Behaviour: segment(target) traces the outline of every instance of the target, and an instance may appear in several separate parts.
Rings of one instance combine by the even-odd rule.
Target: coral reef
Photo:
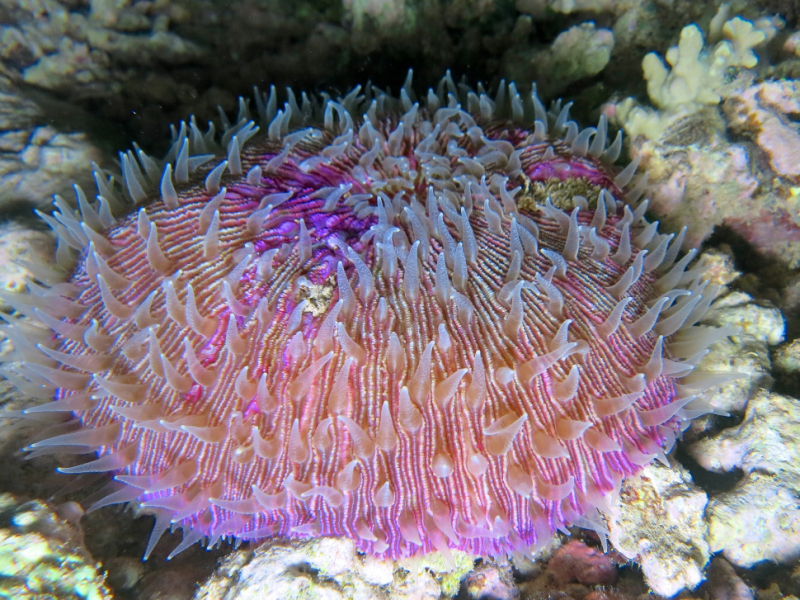
[[[800,177],[800,127],[792,121],[789,115],[800,113],[800,84],[795,81],[769,81],[750,86],[741,93],[727,98],[723,108],[733,132],[751,136],[755,142],[765,153],[775,174],[782,177],[795,179]],[[797,220],[798,208],[797,202],[789,211]]]
[[[561,584],[576,582],[587,585],[613,585],[617,580],[618,575],[617,567],[609,555],[596,548],[591,548],[579,541],[569,541],[558,549],[548,562],[547,568],[553,575],[556,581]]]
[[[614,12],[619,0],[517,0],[517,9],[523,12],[535,15],[541,15],[550,10],[562,13],[570,13],[582,11],[601,12],[609,11]]]
[[[750,336],[759,342],[770,345],[776,345],[782,342],[785,336],[785,320],[779,308],[764,305],[745,292],[731,292],[718,300],[705,319],[721,327],[726,326],[734,327],[741,333]]]
[[[610,541],[614,548],[627,558],[635,560],[641,567],[648,585],[655,593],[668,597],[673,596],[685,588],[695,589],[704,579],[704,568],[711,555],[711,550],[706,539],[708,527],[703,517],[708,499],[705,493],[695,486],[689,473],[679,466],[668,467],[654,464],[644,468],[641,473],[623,482],[618,501],[614,503],[606,513],[610,531]]]
[[[780,310],[759,304],[750,296],[742,292],[731,292],[717,299],[705,317],[703,323],[721,328],[732,334],[714,343],[698,362],[698,369],[717,374],[724,380],[701,394],[719,414],[742,414],[751,398],[761,389],[769,389],[773,382],[771,373],[770,347],[780,343],[784,340],[785,322]],[[713,426],[712,417],[701,417],[690,426],[696,432]],[[724,381],[727,375],[736,379]]]
[[[503,58],[502,74],[510,81],[536,81],[537,93],[545,97],[554,97],[570,85],[584,78],[588,78],[601,72],[609,62],[614,45],[614,36],[611,30],[597,27],[593,22],[576,25],[558,35],[552,44],[546,49],[534,49],[522,48],[506,52]]]
[[[91,111],[98,117],[113,121],[150,152],[169,123],[194,113],[202,123],[216,116],[218,104],[228,111],[235,110],[238,96],[249,93],[253,85],[267,82],[282,90],[288,85],[306,89],[332,89],[341,91],[370,77],[381,87],[393,85],[408,65],[414,64],[419,78],[430,86],[448,67],[458,73],[498,73],[506,50],[534,46],[543,51],[546,47],[510,14],[515,12],[506,2],[461,0],[349,0],[344,2],[232,0],[221,6],[216,0],[132,0],[103,2],[84,0],[38,0],[34,2],[1,1],[5,16],[0,28],[0,61],[14,79],[47,91]]]
[[[78,506],[73,503],[61,507],[62,517],[55,513],[52,508],[38,501],[23,502],[8,494],[1,494],[0,499],[0,598],[19,600],[35,600],[43,598],[55,598],[67,600],[110,600],[112,596],[103,583],[103,575],[98,572],[96,564],[83,546],[82,534],[76,522],[82,512]],[[63,516],[71,517],[68,522]]]
[[[3,69],[0,131],[0,212],[44,204],[54,192],[73,204],[72,182],[92,186],[92,160],[108,171],[112,161],[99,150],[135,141],[160,155],[164,123],[194,112],[203,123],[221,106],[230,115],[253,83],[276,82],[279,95],[285,84],[341,92],[365,77],[396,90],[398,65],[417,64],[417,80],[429,85],[447,67],[476,79],[537,80],[541,97],[563,94],[585,118],[604,101],[606,117],[631,135],[630,154],[649,175],[650,211],[668,232],[688,226],[683,247],[696,246],[723,224],[770,257],[795,270],[800,263],[800,190],[797,85],[799,36],[792,7],[777,5],[789,27],[779,35],[780,19],[762,17],[777,6],[763,2],[712,3],[602,0],[517,0],[515,5],[490,1],[346,0],[334,3],[233,0],[222,7],[214,0],[39,0],[32,2],[0,0],[0,59]],[[710,551],[721,553],[706,566],[708,581],[692,595],[741,600],[777,600],[800,591],[800,571],[778,565],[771,576],[757,561],[795,562],[797,473],[790,464],[798,448],[793,435],[800,370],[796,317],[790,310],[799,286],[778,274],[772,282],[745,264],[746,277],[737,281],[726,251],[703,251],[704,281],[724,287],[700,325],[729,326],[731,335],[713,344],[694,370],[738,379],[717,381],[696,403],[712,413],[694,418],[679,444],[727,482],[744,473],[736,488],[720,490],[704,481],[701,467],[690,465],[695,480],[710,496],[704,519]],[[648,583],[665,594],[703,578],[700,563],[707,554],[697,511],[702,494],[684,471],[663,485],[668,502],[623,501],[655,495],[653,483],[629,479],[621,502],[627,515],[609,520],[612,531],[620,532],[618,518],[633,529],[624,554],[601,555],[593,533],[569,543],[558,533],[533,558],[514,553],[513,573],[502,558],[451,571],[437,554],[403,566],[358,556],[350,539],[338,539],[330,549],[318,539],[277,543],[256,558],[286,588],[335,597],[441,595],[468,597],[571,597],[580,600],[631,599],[647,592],[636,569],[619,569],[619,583],[599,588],[558,581],[565,555],[587,569],[596,561],[644,561]],[[92,549],[119,598],[188,598],[218,554],[189,550],[167,563],[162,543],[150,561],[139,563],[147,535],[126,516],[105,509],[84,518]],[[42,278],[39,254],[50,254],[47,235],[15,216],[0,226],[0,289],[19,291],[25,277]],[[53,456],[15,463],[24,431],[39,426],[0,421],[4,453],[3,489],[47,499],[60,485],[52,472]],[[205,598],[247,589],[252,570],[240,577],[253,552],[236,551],[204,588]],[[594,209],[592,190],[535,181],[525,190],[567,208],[575,195],[587,195]],[[36,401],[0,380],[0,398],[8,409],[30,408]],[[39,326],[0,299],[2,313],[27,332]],[[643,64],[651,108],[619,97],[645,98],[639,62],[651,49]],[[7,360],[21,344],[1,335],[0,357]],[[140,545],[132,551],[118,538],[123,523]],[[86,459],[61,453],[57,463],[68,470]],[[352,577],[335,570],[320,550],[353,569]],[[683,566],[677,559],[695,542],[700,550]],[[338,292],[306,298],[324,307]],[[189,568],[199,555],[206,560],[205,570]],[[637,554],[632,542],[654,535]],[[684,514],[666,509],[683,503],[693,508]],[[60,576],[51,568],[49,578],[70,577],[70,562]],[[657,569],[671,547],[679,552]],[[399,228],[414,233],[402,215]],[[151,178],[140,161],[145,183]]]
[[[737,574],[731,564],[721,557],[714,557],[711,562],[708,571],[709,584],[708,587],[713,597],[720,600],[753,600],[755,596],[751,590]]]
[[[736,17],[723,23],[718,32],[719,22],[712,22],[710,37],[711,41],[718,37],[725,38],[706,48],[703,33],[695,23],[682,28],[678,45],[670,48],[666,54],[667,67],[657,53],[648,53],[642,63],[648,94],[651,102],[658,110],[649,109],[639,105],[632,99],[625,100],[615,107],[615,117],[632,137],[643,136],[651,140],[659,139],[664,136],[671,124],[699,111],[704,107],[718,105],[722,98],[723,88],[728,85],[729,71],[734,68],[752,69],[759,61],[753,50],[773,38],[780,24],[773,19],[761,19],[755,23]],[[716,19],[726,14],[721,10]]]
[[[352,0],[339,2],[248,0],[231,0],[221,7],[216,0],[126,1],[40,0],[33,2],[2,1],[6,17],[0,25],[0,61],[12,80],[26,82],[90,111],[97,119],[112,121],[148,151],[157,151],[164,127],[193,112],[201,122],[216,116],[217,105],[233,112],[238,96],[248,94],[253,84],[273,83],[278,90],[290,85],[305,89],[345,89],[368,78],[381,87],[394,86],[407,66],[415,66],[419,81],[431,86],[446,68],[495,85],[504,73],[520,82],[541,75],[554,95],[570,84],[569,96],[579,90],[575,78],[605,80],[605,92],[580,103],[589,110],[615,90],[628,93],[634,82],[628,75],[641,59],[642,49],[665,46],[682,23],[705,18],[706,3],[681,2],[679,19],[669,17],[671,10],[656,0],[579,2],[499,2],[495,0]],[[606,62],[613,37],[614,69],[597,70]],[[585,11],[596,23],[563,15],[575,11]],[[551,58],[564,67],[566,77],[546,64]],[[537,57],[536,76],[526,58]],[[748,14],[757,10],[757,3],[748,3]],[[557,36],[559,49],[549,47]],[[118,147],[124,138],[113,140]]]
[[[104,154],[89,141],[84,133],[60,131],[51,115],[55,112],[68,110],[55,100],[49,100],[47,109],[34,100],[30,91],[25,92],[4,76],[0,75],[0,210],[7,210],[15,205],[26,204],[37,206],[47,203],[52,195],[71,193],[72,184],[91,185],[91,161],[103,162]],[[79,113],[73,109],[68,109],[69,113]]]
[[[711,553],[737,545],[728,529],[750,531],[753,514],[737,513],[719,507],[728,505],[727,494],[715,495],[709,500],[704,492],[695,486],[689,473],[673,466],[669,468],[651,466],[639,477],[627,480],[610,524],[612,545],[627,557],[636,559],[641,565],[648,583],[654,591],[670,596],[684,587],[696,587],[704,578],[703,565]],[[722,291],[700,324],[718,327],[731,334],[715,342],[697,362],[698,370],[719,375],[720,383],[701,393],[701,397],[713,407],[715,415],[741,414],[772,386],[770,348],[783,340],[785,327],[784,318],[778,309],[762,306],[744,292]],[[701,466],[715,472],[724,470],[713,462],[719,454],[728,454],[728,439],[736,436],[736,430],[719,430],[719,423],[714,415],[705,415],[693,421],[689,430],[691,439],[706,436],[703,441],[691,446],[690,451]],[[719,252],[700,259],[712,265],[706,273],[710,281],[733,284],[739,274]],[[781,482],[773,480],[771,491],[774,502],[771,509],[790,513],[792,508],[785,495],[779,503]],[[684,385],[691,385],[691,377],[687,377]],[[744,498],[750,490],[734,497]]]
[[[759,177],[751,168],[750,154],[742,145],[728,143],[725,133],[725,125],[721,118],[715,118],[714,109],[708,109],[675,121],[665,136],[653,142],[641,137],[631,144],[631,150],[647,170],[649,181],[648,195],[651,199],[652,209],[669,227],[678,228],[688,226],[686,246],[696,246],[709,236],[719,224],[738,218],[744,222],[751,221],[761,210],[760,205],[753,195],[759,187]]]
[[[167,30],[170,19],[186,19],[186,7],[140,3],[136,6],[126,6],[128,2],[90,2],[88,11],[76,10],[67,3],[49,0],[32,3],[22,3],[4,0],[3,7],[10,17],[3,26],[0,54],[9,64],[17,67],[24,82],[45,89],[77,96],[96,94],[109,96],[122,92],[120,64],[134,64],[152,68],[160,64],[182,65],[196,58],[202,53],[199,46]]]
[[[483,563],[470,572],[464,582],[463,588],[468,598],[477,600],[491,598],[495,600],[514,600],[520,596],[511,567],[508,563],[498,564],[494,563]]]
[[[773,363],[778,375],[785,384],[785,389],[800,389],[800,339],[795,339],[778,348],[775,353]]]
[[[10,220],[0,224],[0,264],[4,264],[4,268],[0,274],[0,290],[12,292],[19,292],[23,291],[32,274],[24,265],[40,263],[47,257],[52,256],[54,248],[52,237],[44,231],[36,231],[19,222]],[[3,305],[0,300],[0,307],[11,308]]]
[[[669,69],[655,53],[648,54],[642,62],[652,108],[641,106],[632,98],[606,106],[606,113],[633,137],[631,152],[649,172],[652,209],[673,227],[689,226],[686,243],[691,246],[701,243],[720,223],[730,227],[761,251],[783,259],[792,269],[800,265],[800,224],[797,217],[800,134],[791,116],[797,112],[796,83],[788,80],[753,83],[760,65],[757,55],[783,25],[779,18],[762,18],[751,22],[737,17],[726,21],[725,4],[709,26],[708,46],[698,25],[684,27],[679,44],[665,54]],[[766,156],[770,168],[764,168],[762,156]]]
[[[690,452],[701,466],[711,471],[722,472],[738,468],[744,470],[744,477],[733,490],[711,498],[708,508],[709,544],[713,552],[720,552],[734,565],[748,567],[760,561],[791,562],[800,558],[800,509],[796,501],[800,487],[800,446],[796,443],[800,436],[800,401],[763,390],[748,401],[744,420],[740,425],[698,442],[689,447]]]
[[[428,559],[408,559],[394,563],[355,553],[353,541],[343,538],[320,538],[312,540],[265,544],[254,551],[240,551],[229,556],[220,567],[214,577],[205,582],[194,598],[198,600],[258,599],[275,600],[292,597],[339,599],[367,599],[376,597],[433,599],[451,598],[458,592],[460,581],[473,565],[473,558],[461,552],[454,552],[455,565],[451,567],[434,554]]]

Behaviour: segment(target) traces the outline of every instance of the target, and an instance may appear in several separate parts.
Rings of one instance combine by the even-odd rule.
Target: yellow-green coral
[[[725,22],[720,28],[716,18],[712,23],[712,38],[719,34],[724,38],[711,46],[706,46],[703,33],[697,25],[693,24],[683,28],[678,45],[670,48],[665,55],[666,63],[657,53],[651,52],[645,56],[642,64],[649,97],[652,103],[659,111],[640,106],[630,97],[616,106],[617,118],[631,136],[643,135],[651,139],[659,138],[675,118],[696,112],[704,106],[720,103],[720,91],[725,83],[731,68],[752,69],[759,61],[753,49],[767,41],[776,33],[775,19],[762,19],[752,22],[736,17]],[[724,4],[718,16],[726,14]]]
[[[400,560],[399,565],[415,573],[421,569],[426,569],[437,575],[443,598],[450,598],[456,595],[459,589],[461,580],[474,568],[474,557],[464,552],[453,550],[451,554],[454,565],[450,563],[440,552],[434,552],[421,556]]]
[[[66,600],[104,600],[112,597],[103,583],[103,575],[98,572],[95,564],[80,542],[80,535],[74,526],[61,520],[45,505],[37,501],[29,502],[19,505],[14,497],[4,493],[0,498],[0,600],[32,600],[42,598],[56,598]]]

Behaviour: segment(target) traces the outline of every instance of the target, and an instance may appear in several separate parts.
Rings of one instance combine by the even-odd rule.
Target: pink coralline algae
[[[604,554],[576,540],[572,540],[559,548],[548,563],[547,567],[557,582],[561,584],[577,582],[587,585],[612,585],[616,582],[618,573],[615,565],[608,554]]]
[[[373,87],[355,89],[339,100],[289,97],[279,110],[275,92],[256,95],[260,134],[243,100],[235,124],[224,120],[222,136],[200,131],[193,119],[174,130],[172,150],[162,162],[137,149],[121,155],[122,184],[97,169],[97,202],[76,188],[77,209],[57,196],[54,213],[41,215],[58,236],[57,263],[71,275],[62,283],[54,266],[33,264],[28,294],[4,294],[7,303],[38,324],[18,321],[6,328],[19,361],[4,374],[24,392],[55,400],[26,411],[30,417],[52,417],[54,427],[28,448],[35,453],[97,453],[95,458],[64,473],[109,472],[114,478],[107,496],[91,508],[129,502],[157,519],[146,556],[169,526],[183,529],[184,539],[171,556],[198,541],[331,535],[352,537],[360,550],[389,557],[456,548],[479,554],[534,551],[567,526],[589,527],[604,536],[601,510],[625,477],[670,449],[685,420],[710,409],[692,394],[705,380],[691,369],[717,331],[696,325],[714,297],[697,268],[686,270],[695,252],[678,259],[682,236],[662,235],[647,221],[635,164],[614,174],[622,138],[608,145],[605,119],[595,128],[579,129],[558,102],[548,111],[535,95],[503,83],[495,96],[454,83],[449,75],[419,103],[407,83],[397,99]]]

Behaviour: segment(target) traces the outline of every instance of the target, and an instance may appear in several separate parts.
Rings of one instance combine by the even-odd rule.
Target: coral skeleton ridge
[[[707,346],[728,331],[695,325],[715,298],[716,288],[703,280],[703,264],[689,268],[696,251],[680,256],[684,232],[666,235],[646,219],[645,176],[636,174],[636,162],[618,172],[612,165],[621,152],[621,135],[609,144],[605,118],[585,130],[569,119],[569,104],[545,107],[534,92],[523,94],[503,82],[493,96],[445,77],[419,101],[411,88],[411,72],[398,97],[360,85],[342,98],[296,96],[290,89],[281,108],[275,90],[256,94],[257,125],[243,99],[236,120],[202,131],[193,118],[173,129],[171,150],[159,161],[137,148],[120,155],[121,179],[96,168],[96,201],[76,187],[74,204],[57,196],[53,213],[39,213],[57,235],[56,265],[29,265],[33,277],[25,294],[2,294],[18,314],[3,329],[14,345],[13,362],[3,373],[21,392],[49,401],[24,412],[52,427],[28,448],[32,455],[86,453],[87,463],[61,470],[68,473],[106,472],[114,477],[105,497],[90,508],[129,502],[157,518],[145,557],[170,526],[185,532],[171,557],[198,541],[255,540],[272,537],[348,536],[365,552],[391,557],[455,548],[479,554],[535,551],[572,524],[606,534],[601,514],[625,477],[668,452],[689,420],[713,409],[695,394],[720,379],[693,369]]]

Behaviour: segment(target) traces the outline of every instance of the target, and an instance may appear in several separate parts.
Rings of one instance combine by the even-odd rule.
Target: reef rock
[[[394,599],[409,598],[429,599],[451,598],[458,592],[461,579],[473,566],[473,558],[461,552],[454,552],[455,566],[451,568],[445,564],[440,555],[432,554],[425,557],[394,562],[357,554],[353,541],[345,538],[320,538],[304,541],[268,542],[253,551],[240,551],[229,556],[218,569],[216,574],[199,589],[194,600],[274,600],[298,597],[310,597],[329,600],[385,597]]]
[[[0,598],[12,598],[16,600],[39,600],[45,598],[55,600],[109,600],[113,597],[103,583],[104,576],[98,571],[98,566],[83,546],[82,533],[76,525],[60,517],[47,505],[38,501],[24,502],[8,494],[2,494],[0,498]],[[69,502],[64,511],[68,512],[74,505]]]
[[[701,466],[713,472],[726,472],[740,467],[744,472],[744,477],[733,490],[711,498],[707,512],[709,534],[708,541],[712,552],[722,552],[726,559],[738,567],[749,567],[764,559],[786,564],[800,557],[800,507],[797,502],[800,484],[800,400],[762,391],[749,401],[744,420],[738,427],[728,429],[715,436],[693,444],[688,450]]]
[[[607,513],[611,542],[614,548],[627,558],[635,561],[640,565],[647,583],[656,594],[672,596],[686,588],[693,589],[704,580],[703,569],[710,556],[710,548],[706,540],[707,526],[704,520],[707,498],[706,493],[694,486],[690,473],[680,467],[670,468],[654,464],[645,467],[637,476],[625,480],[618,500]]]

